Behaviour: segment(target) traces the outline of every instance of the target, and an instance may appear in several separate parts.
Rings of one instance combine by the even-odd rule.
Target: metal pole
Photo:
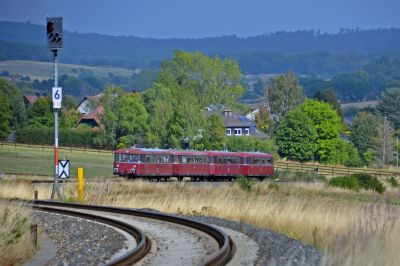
[[[54,179],[53,188],[52,192],[51,199],[54,199],[56,193],[58,198],[60,198],[60,193],[58,179],[58,109],[54,107],[54,116],[55,122],[54,127],[55,131],[54,154]],[[58,78],[57,57],[57,50],[53,50],[54,58],[54,86],[58,88]]]
[[[397,136],[396,141],[396,165],[398,168],[399,164],[399,139]]]

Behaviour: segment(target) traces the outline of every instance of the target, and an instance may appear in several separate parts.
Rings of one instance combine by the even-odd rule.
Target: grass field
[[[325,254],[323,265],[398,265],[398,252],[400,245],[398,238],[400,231],[400,207],[396,205],[383,203],[383,196],[369,191],[354,192],[335,188],[328,187],[321,183],[309,185],[305,184],[293,184],[272,186],[267,182],[257,182],[250,192],[241,189],[237,183],[211,184],[196,184],[172,182],[164,183],[145,182],[141,181],[105,182],[85,183],[85,203],[109,205],[137,208],[151,208],[170,213],[179,213],[187,215],[202,215],[218,217],[272,229],[314,246]],[[2,181],[0,185],[0,198],[22,197],[28,199],[32,198],[34,187],[27,181]],[[76,184],[65,184],[63,190],[67,201],[77,201],[77,189]],[[39,197],[45,199],[49,198],[51,193],[51,186],[41,186],[34,188],[39,190]],[[392,197],[396,197],[400,201],[400,189],[391,188]],[[358,197],[364,198],[361,202]]]
[[[0,72],[4,70],[8,71],[12,74],[17,74],[26,75],[31,77],[31,79],[36,79],[41,80],[46,79],[53,78],[53,62],[26,61],[14,60],[12,61],[0,61]],[[92,67],[81,65],[65,64],[59,63],[58,66],[59,75],[67,74],[71,76],[77,76],[82,70],[87,71],[91,71],[95,76],[102,77],[107,77],[109,73],[119,76],[128,77],[132,75],[135,71],[120,68],[106,67]]]
[[[25,147],[1,146],[0,149],[0,173],[12,173],[17,175],[20,174],[27,174],[32,176],[39,175],[45,175],[52,176],[54,172],[54,151],[50,148],[45,148],[43,149],[35,147],[31,148]],[[112,176],[113,158],[111,153],[101,153],[77,151],[70,151],[61,149],[59,152],[59,159],[66,159],[70,160],[70,173],[71,177],[77,177],[77,167],[83,167],[84,171],[85,177],[108,177]]]

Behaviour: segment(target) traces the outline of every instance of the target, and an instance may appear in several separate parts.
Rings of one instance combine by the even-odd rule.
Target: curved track
[[[211,236],[218,242],[219,250],[207,257],[204,262],[204,265],[225,265],[233,256],[235,252],[235,246],[233,242],[226,233],[219,229],[214,227],[177,216],[136,210],[125,208],[110,207],[93,205],[76,204],[47,201],[29,201],[28,204],[32,205],[33,208],[46,211],[63,213],[68,215],[79,216],[88,219],[103,222],[121,229],[134,236],[137,241],[138,245],[135,249],[121,257],[110,262],[109,265],[128,265],[136,262],[145,256],[150,251],[150,242],[147,237],[142,234],[138,229],[126,223],[109,218],[87,213],[77,212],[70,210],[56,208],[58,207],[80,209],[95,211],[101,211],[111,213],[123,214],[133,216],[141,217],[169,222],[182,225],[199,230]],[[112,223],[115,222],[120,223],[117,225]],[[130,229],[126,228],[127,225]]]
[[[74,216],[98,222],[112,226],[120,229],[127,233],[135,238],[137,245],[135,248],[130,250],[124,254],[106,263],[106,265],[111,265],[115,266],[124,265],[130,265],[140,260],[146,256],[150,250],[151,246],[151,242],[147,236],[142,233],[139,229],[127,223],[99,215],[87,213],[78,212],[70,210],[57,208],[58,207],[52,207],[36,205],[34,202],[29,202],[29,205],[34,209],[46,212],[56,213],[64,215]]]

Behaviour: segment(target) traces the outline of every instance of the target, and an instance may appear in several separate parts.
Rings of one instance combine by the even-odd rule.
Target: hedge
[[[60,129],[59,134],[59,144],[65,146],[93,147],[97,147],[96,146],[93,141],[94,137],[99,133],[90,129]],[[54,144],[54,128],[24,128],[16,131],[16,140],[18,143],[22,143],[44,145],[50,145]]]

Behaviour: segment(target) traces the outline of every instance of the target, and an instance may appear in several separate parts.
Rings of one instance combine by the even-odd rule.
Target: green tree
[[[288,113],[281,121],[277,128],[276,133],[275,131],[276,142],[279,149],[279,153],[282,157],[286,157],[291,160],[305,161],[313,160],[316,149],[317,131],[313,124],[313,122],[302,109],[296,108]]]
[[[149,130],[146,136],[147,143],[152,146],[180,148],[182,144],[183,138],[188,138],[192,146],[200,149],[213,146],[209,141],[209,133],[205,131],[209,128],[209,121],[207,122],[204,116],[203,111],[207,105],[213,105],[220,109],[229,106],[236,105],[237,99],[243,92],[243,88],[241,84],[241,72],[236,62],[231,60],[222,60],[216,57],[208,57],[199,52],[191,53],[180,51],[175,51],[173,59],[162,62],[162,67],[152,88],[145,93],[145,99],[146,107],[151,117],[149,125]]]
[[[370,113],[366,112],[359,112],[355,117],[350,128],[351,131],[350,140],[355,146],[358,150],[361,156],[363,157],[364,161],[368,161],[364,157],[368,149],[373,147],[374,142],[376,135],[377,137],[378,118],[374,115]]]
[[[159,73],[157,78],[156,83],[160,83],[172,89],[173,95],[177,99],[181,98],[181,92],[184,91],[192,95],[201,109],[208,105],[213,104],[222,110],[226,106],[231,106],[235,105],[238,99],[244,90],[241,84],[241,72],[237,62],[229,59],[223,60],[217,57],[208,57],[199,52],[192,53],[181,51],[175,51],[173,59],[162,62],[162,68]]]
[[[202,138],[197,141],[198,144],[193,148],[201,150],[205,149],[208,150],[222,150],[226,141],[226,129],[224,125],[223,120],[220,115],[213,115],[207,117],[206,121],[205,128],[202,133]]]
[[[141,95],[136,93],[125,93],[121,88],[114,86],[107,86],[99,103],[104,107],[104,112],[101,116],[100,134],[96,138],[96,142],[98,145],[115,147],[120,141],[121,137],[126,137],[121,140],[127,145],[131,145],[137,142],[143,142],[144,137],[147,127],[148,114],[145,108]]]
[[[17,87],[13,84],[3,79],[0,79],[0,94],[8,98],[10,102],[11,113],[11,117],[9,123],[10,128],[15,130],[16,129],[21,128],[26,126],[27,122],[26,112],[24,103],[21,95]]]
[[[253,152],[263,152],[272,154],[276,154],[278,150],[277,146],[276,145],[273,140],[269,139],[260,139],[255,137],[247,136],[229,136],[231,137],[227,137],[227,142],[226,147],[229,151],[238,152],[246,151]]]
[[[10,132],[10,122],[12,118],[11,102],[10,101],[6,95],[1,92],[0,93],[0,140],[5,140]]]
[[[396,130],[400,128],[400,89],[398,88],[389,88],[382,93],[382,97],[377,106],[378,111],[379,111],[382,116],[386,116],[388,120],[392,123]]]
[[[338,145],[340,130],[341,132],[341,119],[329,104],[323,102],[312,100],[306,100],[301,107],[302,112],[304,112],[312,122],[313,126],[317,132],[316,145],[316,154],[315,159],[319,161],[328,161],[330,156],[334,151]]]
[[[289,72],[286,74],[278,77],[274,79],[272,86],[269,92],[269,99],[271,114],[275,122],[277,122],[289,112],[289,111],[298,106],[303,102],[304,98],[303,91],[298,79],[293,72]]]
[[[54,115],[52,101],[50,97],[39,97],[35,103],[28,109],[27,114],[28,122],[28,126],[34,128],[45,128],[54,127]],[[62,114],[63,113],[59,112],[59,117],[61,121]]]
[[[337,147],[332,152],[329,158],[329,163],[334,164],[340,164],[344,165],[348,167],[358,167],[363,165],[363,163],[356,148],[353,144],[349,143],[345,143],[342,139],[337,142]]]
[[[332,90],[329,89],[322,92],[318,91],[314,96],[313,98],[316,100],[325,102],[331,105],[331,106],[337,113],[341,118],[343,117],[340,104],[337,99],[336,95],[335,94]]]

